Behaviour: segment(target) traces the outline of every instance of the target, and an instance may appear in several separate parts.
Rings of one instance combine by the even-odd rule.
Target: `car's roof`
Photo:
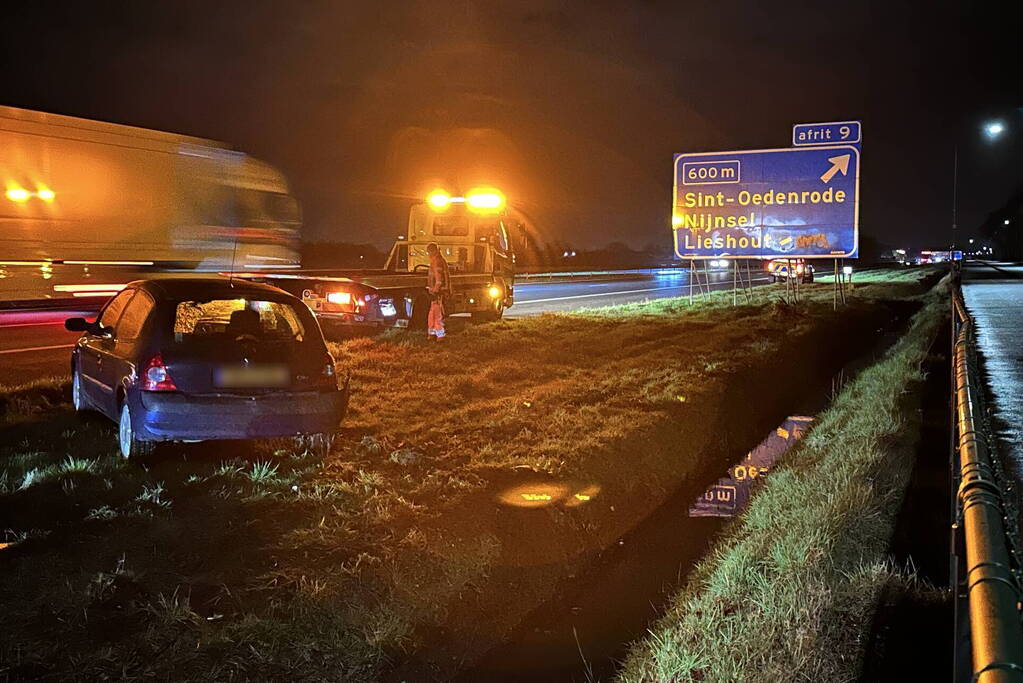
[[[202,300],[221,297],[232,298],[255,296],[270,300],[296,300],[292,295],[278,288],[260,283],[236,279],[230,280],[220,277],[188,277],[186,278],[167,278],[139,280],[132,282],[127,286],[144,289],[158,299]]]

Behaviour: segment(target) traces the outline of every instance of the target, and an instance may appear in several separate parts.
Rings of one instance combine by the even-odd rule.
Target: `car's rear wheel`
[[[503,302],[499,300],[490,307],[484,310],[472,312],[471,316],[473,321],[478,322],[491,322],[499,320],[503,317],[504,307]]]
[[[118,428],[118,440],[120,453],[125,459],[134,460],[150,455],[155,448],[155,443],[136,439],[132,424],[132,415],[126,400],[121,407]]]
[[[79,371],[75,368],[72,373],[72,400],[73,406],[76,412],[81,412],[89,410],[89,406],[83,390]]]

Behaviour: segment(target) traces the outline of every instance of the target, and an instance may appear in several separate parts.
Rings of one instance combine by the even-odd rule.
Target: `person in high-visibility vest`
[[[444,315],[445,317],[444,301],[451,291],[451,282],[448,264],[442,255],[436,243],[431,243],[426,247],[430,260],[427,283],[427,289],[431,299],[431,303],[428,316],[428,339],[441,341],[445,336]]]

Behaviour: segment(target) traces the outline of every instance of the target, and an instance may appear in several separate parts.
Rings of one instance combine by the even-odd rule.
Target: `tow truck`
[[[509,233],[521,226],[510,219],[505,196],[495,188],[477,188],[462,195],[453,195],[443,190],[434,190],[424,201],[411,206],[406,234],[395,242],[382,269],[370,270],[313,270],[238,274],[238,276],[270,283],[301,298],[327,328],[339,326],[369,326],[425,329],[430,301],[426,288],[429,263],[426,247],[430,242],[437,244],[449,266],[452,290],[445,301],[446,315],[469,313],[477,321],[497,321],[514,302],[515,255]]]

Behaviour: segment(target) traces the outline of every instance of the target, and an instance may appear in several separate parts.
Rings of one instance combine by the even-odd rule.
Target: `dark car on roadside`
[[[158,442],[297,437],[318,452],[325,453],[348,407],[349,381],[341,382],[315,317],[302,301],[278,288],[256,283],[199,277],[131,282],[104,305],[95,321],[72,317],[65,322],[67,330],[84,332],[71,353],[72,398],[76,410],[95,410],[117,423],[120,454],[131,459],[149,454]]]

